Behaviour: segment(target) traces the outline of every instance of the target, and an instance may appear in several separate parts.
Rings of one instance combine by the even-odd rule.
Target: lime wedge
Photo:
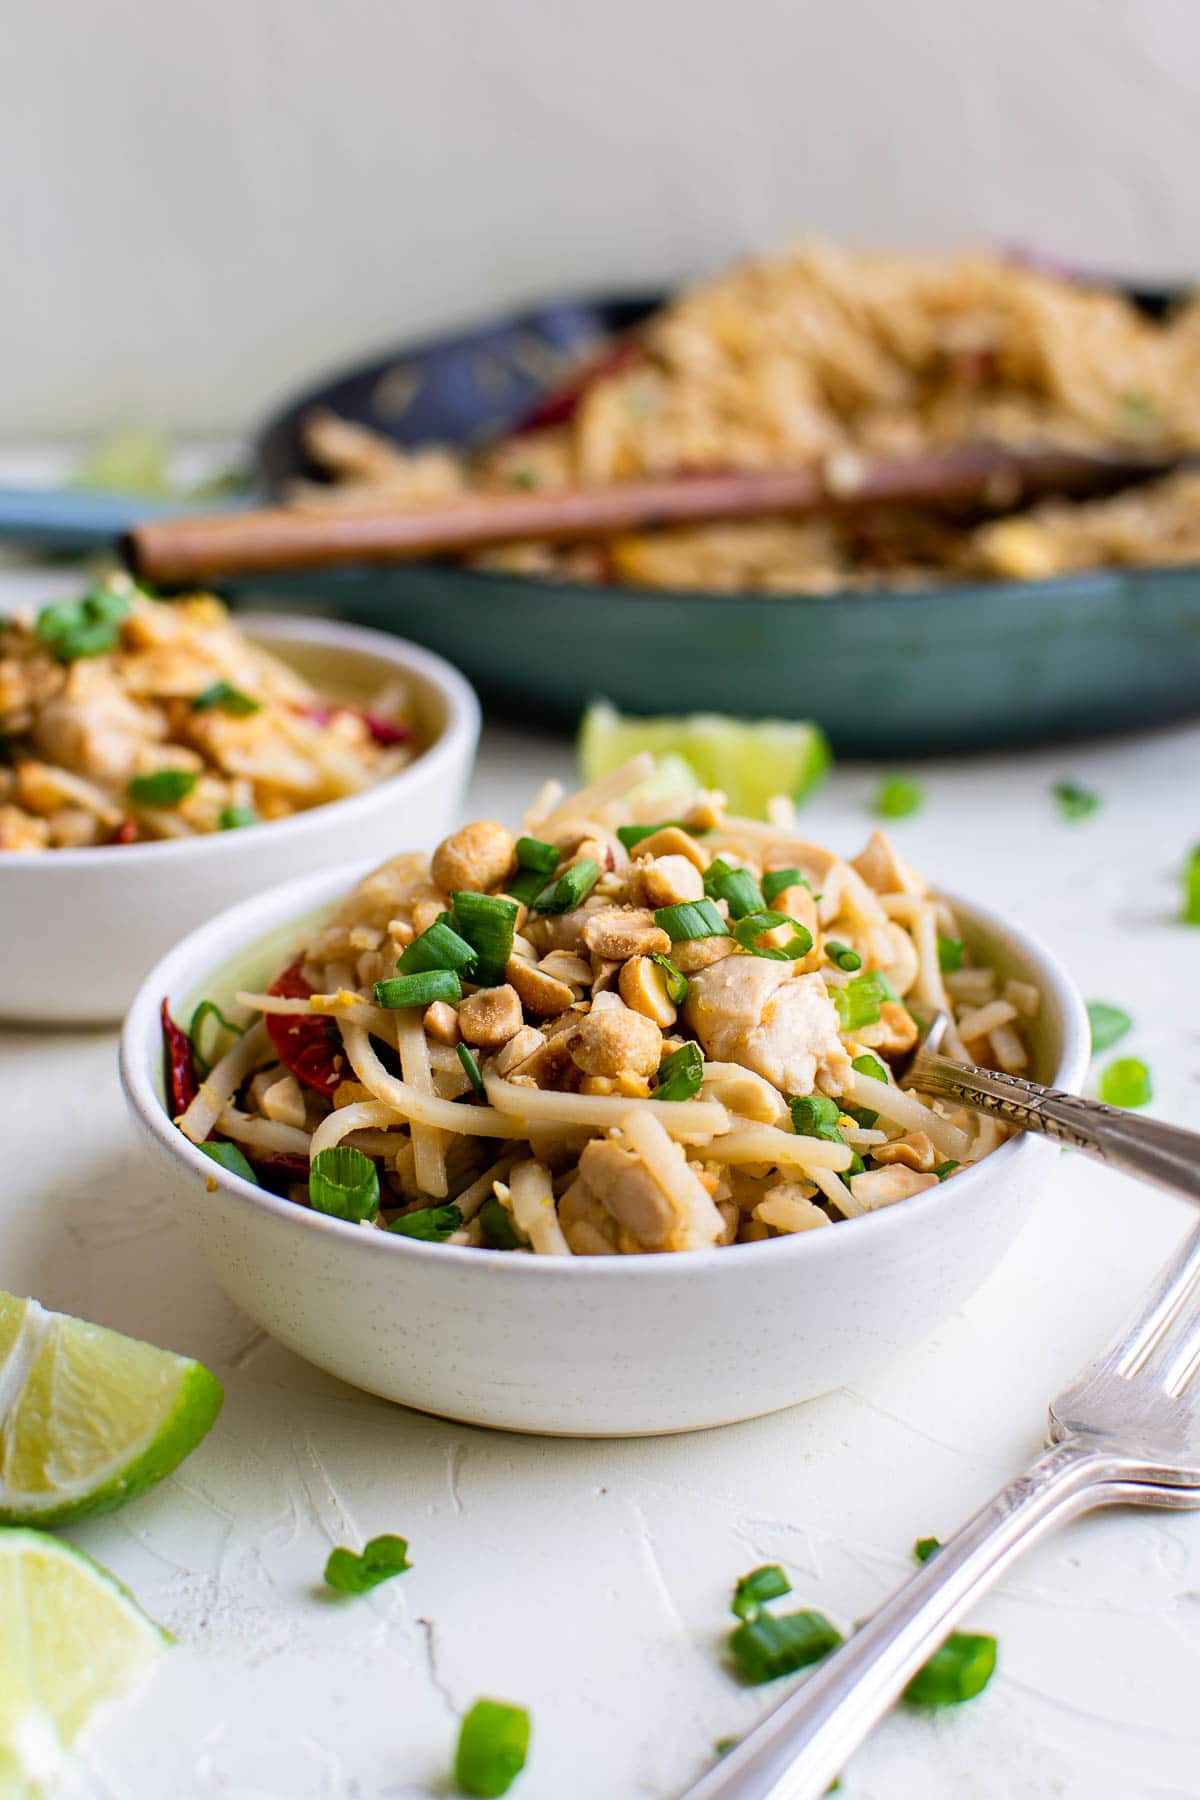
[[[209,1430],[224,1397],[219,1382],[199,1363],[69,1316],[45,1311],[37,1302],[0,1292],[0,1524],[55,1525],[122,1505],[169,1474]]]
[[[129,1594],[104,1570],[64,1542],[33,1530],[0,1530],[0,1682],[0,1794],[7,1800],[31,1800],[47,1792],[61,1772],[66,1754],[97,1705],[131,1690],[169,1646],[169,1636],[143,1614]]]
[[[746,720],[715,714],[697,714],[681,717],[635,717],[621,714],[602,700],[588,707],[579,731],[578,752],[584,781],[594,781],[640,752],[683,760],[703,787],[723,790],[733,812],[763,818],[768,798],[782,794],[800,801],[816,787],[831,764],[831,752],[823,731],[811,721]]]

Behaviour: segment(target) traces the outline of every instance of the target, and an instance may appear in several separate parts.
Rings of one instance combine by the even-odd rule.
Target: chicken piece
[[[31,734],[34,747],[44,759],[107,787],[123,788],[138,766],[142,752],[165,737],[165,722],[156,708],[137,704],[123,693],[108,667],[96,662],[81,660],[74,664],[60,693],[48,701],[36,717]]]
[[[828,1092],[840,1092],[850,1071],[850,1058],[838,1035],[838,1017],[819,974],[793,975],[789,964],[749,955],[736,955],[691,976],[683,1015],[709,1060],[741,1063],[787,1095],[809,1095],[818,1084]]]

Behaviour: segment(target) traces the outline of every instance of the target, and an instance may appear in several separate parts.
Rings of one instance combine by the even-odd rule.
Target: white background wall
[[[466,319],[512,297],[678,276],[749,248],[811,232],[892,244],[1022,240],[1098,266],[1182,276],[1200,270],[1200,0],[8,0],[0,27],[0,434],[71,432],[142,415],[188,431],[246,424],[307,373],[438,322]]]

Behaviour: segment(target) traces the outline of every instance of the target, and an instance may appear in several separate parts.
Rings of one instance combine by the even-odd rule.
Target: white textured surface
[[[181,1641],[146,1694],[97,1732],[72,1792],[84,1800],[431,1800],[446,1793],[458,1713],[482,1692],[514,1698],[533,1708],[535,1745],[521,1800],[669,1800],[704,1768],[715,1739],[745,1730],[785,1687],[743,1691],[722,1664],[729,1587],[740,1572],[768,1558],[788,1567],[799,1603],[821,1607],[843,1626],[872,1609],[904,1575],[916,1536],[947,1533],[1038,1449],[1047,1398],[1093,1352],[1191,1222],[1183,1204],[1062,1156],[1036,1219],[977,1298],[947,1326],[871,1383],[762,1422],[673,1440],[600,1443],[522,1439],[452,1426],[358,1395],[261,1338],[214,1287],[148,1175],[120,1102],[110,1033],[0,1032],[7,1172],[0,1212],[2,1284],[205,1359],[227,1385],[227,1406],[213,1433],[175,1477],[124,1512],[72,1531]],[[1116,1513],[1072,1526],[1031,1555],[978,1609],[976,1624],[1000,1636],[1000,1672],[980,1701],[934,1720],[896,1715],[856,1758],[843,1783],[847,1800],[1157,1800],[1200,1794],[1200,1518]],[[896,833],[917,865],[1044,935],[1091,996],[1124,1004],[1138,1021],[1126,1048],[1150,1061],[1163,1115],[1198,1124],[1200,935],[1175,924],[1177,863],[1198,829],[1189,809],[1200,728],[925,770],[927,810]],[[537,778],[569,766],[565,745],[493,728],[472,809],[511,817]],[[319,1591],[327,1549],[383,1530],[411,1539],[413,1571],[348,1604]],[[843,770],[805,816],[814,836],[851,847],[866,832],[873,769]],[[1067,774],[1101,791],[1103,812],[1073,827],[1056,819],[1048,785]],[[788,1319],[746,1319],[746,1332],[774,1331],[787,1354]],[[70,946],[71,978],[83,978],[98,944]]]
[[[149,31],[144,0],[46,0],[7,8],[0,68],[0,219],[11,278],[0,285],[5,431],[84,431],[132,411],[184,428],[241,426],[317,367],[525,296],[666,281],[808,232],[901,245],[1023,241],[1103,269],[1195,277],[1200,267],[1200,190],[1194,180],[1200,11],[1185,0],[754,0],[503,0],[164,0]]]

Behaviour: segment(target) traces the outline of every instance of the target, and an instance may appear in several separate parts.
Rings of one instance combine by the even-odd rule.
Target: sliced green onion
[[[486,1247],[504,1251],[513,1251],[528,1249],[528,1240],[517,1230],[508,1211],[494,1194],[484,1202],[478,1214],[483,1241]]]
[[[693,1042],[688,1042],[661,1061],[652,1095],[655,1100],[673,1102],[690,1100],[700,1091],[703,1075],[703,1058],[699,1046]]]
[[[1087,1007],[1091,1036],[1092,1054],[1097,1054],[1111,1047],[1132,1029],[1133,1019],[1121,1009],[1104,1002],[1088,1002]]]
[[[452,1203],[413,1211],[401,1216],[388,1226],[388,1231],[393,1234],[402,1235],[425,1241],[442,1242],[460,1228],[463,1222],[460,1208]]]
[[[469,977],[475,964],[476,954],[472,945],[450,925],[450,914],[444,913],[405,948],[396,965],[398,973],[405,975],[445,969],[461,971]]]
[[[732,918],[736,920],[763,911],[765,902],[758,884],[748,870],[732,866],[718,857],[710,865],[704,876],[705,892],[711,899],[725,899]]]
[[[101,587],[75,600],[56,603],[42,608],[35,619],[34,632],[39,640],[59,662],[65,663],[105,653],[114,649],[119,641],[119,626],[130,610],[130,602],[125,595]]]
[[[845,944],[836,940],[827,940],[825,944],[825,952],[831,963],[844,972],[851,973],[862,969],[862,956]]]
[[[810,883],[798,868],[789,867],[768,872],[762,878],[761,887],[764,901],[769,907],[779,894],[791,886],[801,886],[811,891]]]
[[[535,910],[545,913],[560,914],[580,905],[594,887],[600,876],[600,867],[592,858],[583,858],[567,868],[559,878],[543,887],[532,903]]]
[[[377,1214],[379,1202],[379,1181],[376,1166],[363,1152],[349,1146],[340,1145],[320,1151],[312,1160],[309,1173],[309,1196],[312,1207],[319,1212],[353,1222],[368,1220]]]
[[[772,960],[793,961],[804,956],[812,949],[813,937],[806,927],[784,914],[768,910],[752,912],[740,918],[734,926],[732,934],[740,946],[755,955]],[[783,947],[761,946],[757,940],[762,934],[782,926],[791,926],[793,935]]]
[[[962,1165],[958,1162],[953,1160],[947,1160],[935,1166],[933,1172],[940,1182],[945,1181],[956,1170]]]
[[[962,1703],[976,1696],[987,1686],[996,1666],[996,1639],[988,1635],[953,1633],[904,1689],[904,1700],[913,1705],[932,1708]]]
[[[505,969],[511,957],[519,906],[515,901],[502,897],[460,890],[452,895],[451,926],[475,951],[476,963],[472,978],[482,986],[493,986],[503,982]]]
[[[217,680],[196,694],[191,703],[191,711],[211,710],[218,708],[230,716],[249,716],[261,710],[261,702],[224,680]]]
[[[791,1593],[791,1585],[783,1569],[777,1564],[761,1566],[738,1579],[731,1604],[731,1612],[742,1621],[757,1616],[765,1602]]]
[[[408,1558],[408,1542],[399,1536],[382,1535],[368,1541],[359,1555],[341,1546],[333,1550],[325,1564],[324,1579],[327,1585],[341,1593],[356,1595],[366,1592],[412,1566]]]
[[[667,933],[673,942],[684,942],[714,936],[729,936],[729,930],[723,918],[711,900],[707,898],[699,901],[677,903],[656,910],[654,916],[656,924]]]
[[[714,1741],[714,1752],[720,1759],[729,1754],[740,1742],[739,1737],[727,1736]]]
[[[882,778],[876,792],[873,809],[879,817],[895,819],[909,816],[919,811],[924,801],[923,789],[917,781],[903,774],[892,774]]]
[[[1183,922],[1193,925],[1200,925],[1200,844],[1191,850],[1184,868],[1184,901],[1182,915]]]
[[[481,1699],[473,1705],[462,1721],[455,1758],[455,1780],[461,1792],[478,1800],[492,1800],[505,1794],[526,1765],[530,1735],[530,1716],[525,1708],[501,1701]]]
[[[1065,781],[1054,784],[1052,790],[1061,818],[1069,822],[1076,822],[1088,817],[1098,810],[1100,803],[1099,795],[1072,782]]]
[[[1125,1108],[1136,1108],[1148,1104],[1153,1094],[1150,1072],[1145,1062],[1135,1058],[1121,1058],[1109,1065],[1102,1073],[1100,1083],[1100,1098],[1105,1104]]]
[[[259,823],[259,818],[253,808],[245,806],[227,805],[221,809],[218,819],[219,826],[222,831],[244,828]]]
[[[201,1043],[201,1034],[207,1019],[215,1020],[217,1032],[225,1032],[239,1038],[244,1035],[245,1028],[234,1024],[227,1020],[217,1005],[212,1001],[204,1000],[197,1005],[191,1017],[187,1034],[192,1043],[194,1055],[206,1073],[218,1059],[219,1053],[215,1042],[211,1047],[212,1055]]]
[[[462,997],[462,986],[457,972],[451,969],[437,969],[402,975],[374,983],[373,996],[375,1004],[386,1009],[398,1009],[426,1006],[438,1001],[458,1002]]]
[[[824,1095],[815,1094],[790,1098],[789,1104],[794,1134],[801,1135],[838,1143],[844,1142],[838,1123],[842,1110],[838,1102]]]
[[[478,1097],[486,1102],[486,1088],[477,1062],[470,1048],[465,1043],[459,1043],[456,1047],[456,1055]]]
[[[261,1185],[253,1168],[241,1150],[234,1144],[223,1141],[207,1141],[196,1146],[199,1150],[228,1171],[255,1185]]]
[[[692,830],[681,820],[676,819],[662,821],[652,824],[638,824],[617,826],[616,835],[626,851],[630,852],[645,839],[661,831],[672,827],[686,831]],[[692,831],[692,835],[703,835],[702,832]]]
[[[963,939],[938,933],[937,944],[939,967],[946,972],[957,972],[963,964],[965,948]]]
[[[667,956],[657,953],[652,953],[649,960],[663,971],[666,979],[666,990],[669,998],[677,1007],[686,1000],[688,992],[688,981]]]
[[[182,769],[163,769],[147,774],[134,776],[128,781],[127,791],[131,800],[139,804],[156,807],[175,807],[195,789],[198,778],[197,771]]]
[[[839,1017],[839,1028],[842,1032],[855,1031],[879,1021],[883,1000],[894,998],[894,990],[879,971],[873,971],[853,979],[843,987],[829,988],[829,996]]]
[[[935,1537],[930,1536],[922,1538],[916,1541],[913,1547],[913,1556],[915,1561],[922,1565],[938,1552],[942,1547],[940,1541]]]
[[[507,885],[506,892],[514,899],[529,907],[545,885],[547,877],[554,873],[561,858],[559,847],[524,835],[517,840],[516,849],[518,872]]]
[[[763,1612],[739,1625],[730,1633],[729,1646],[742,1678],[752,1684],[760,1684],[794,1672],[821,1659],[841,1644],[842,1636],[825,1616],[815,1611],[802,1611],[793,1614],[775,1615]]]

